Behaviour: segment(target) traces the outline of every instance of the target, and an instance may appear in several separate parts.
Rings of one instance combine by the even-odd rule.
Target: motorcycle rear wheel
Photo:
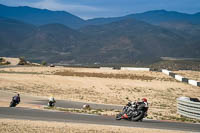
[[[143,111],[139,111],[137,115],[136,116],[132,116],[131,119],[133,121],[139,121],[143,119],[144,117],[145,112]]]

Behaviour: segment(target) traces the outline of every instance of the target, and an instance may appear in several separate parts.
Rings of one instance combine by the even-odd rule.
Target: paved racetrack
[[[106,109],[110,110],[113,109],[120,110],[124,107],[122,106],[113,105],[103,104],[88,103],[84,102],[79,102],[64,100],[56,100],[56,105],[57,107],[70,108],[76,108],[80,109],[82,108],[84,104],[89,104],[92,109]],[[48,101],[49,100],[35,100],[37,101],[30,102],[28,102],[32,104],[43,105],[47,105]]]
[[[123,126],[134,127],[139,127],[150,128],[159,129],[178,130],[185,131],[200,132],[200,124],[191,124],[187,123],[171,122],[164,121],[146,120],[146,119],[142,122],[133,122],[125,120],[117,121],[114,117],[106,116],[92,115],[82,114],[78,114],[66,112],[51,111],[45,110],[40,110],[24,108],[19,107],[15,108],[4,107],[0,107],[0,118],[7,118],[18,119],[37,120],[48,121],[65,122],[84,123],[92,124],[109,125]]]

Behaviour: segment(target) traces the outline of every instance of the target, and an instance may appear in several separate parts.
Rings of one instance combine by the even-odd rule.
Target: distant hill
[[[0,52],[0,56],[8,56],[15,57],[24,56],[31,60],[41,61],[42,60],[48,60],[46,61],[52,60],[53,62],[59,60],[56,56],[60,56],[60,59],[67,59],[69,58],[68,54],[69,55],[73,48],[80,44],[81,36],[83,35],[77,31],[67,27],[61,24],[49,24],[37,27],[33,25],[22,22],[15,20],[1,17],[0,20],[0,44],[1,48]]]
[[[147,22],[147,23],[159,25],[160,23],[167,22],[188,22],[194,24],[200,24],[200,13],[192,14],[181,13],[173,11],[160,10],[148,11],[143,13],[131,14],[124,16],[119,17],[101,18],[97,18],[86,20],[81,19],[81,18],[74,15],[65,11],[52,11],[45,9],[39,9],[25,6],[15,7],[11,7],[0,4],[0,16],[14,19],[22,21],[28,23],[36,25],[41,25],[55,23],[59,23],[67,26],[71,28],[78,29],[78,28],[90,25],[98,25],[107,24],[109,23],[131,18]]]
[[[162,55],[174,55],[173,52],[180,48],[184,47],[186,45],[185,41],[186,41],[184,37],[176,33],[169,30],[140,21],[133,19],[126,19],[120,21],[98,26],[90,26],[80,29],[80,32],[85,33],[89,36],[91,42],[97,41],[95,44],[91,45],[93,43],[88,43],[87,49],[94,48],[89,51],[92,51],[99,55],[96,57],[105,57],[101,60],[107,61],[103,59],[106,58],[108,62],[135,62],[135,63],[139,61],[150,62],[154,59],[158,58]]]
[[[96,18],[87,20],[86,26],[87,25],[97,25],[106,24],[117,21],[125,19],[131,18],[147,22],[147,23],[159,25],[160,23],[167,22],[186,22],[194,24],[200,24],[200,13],[192,14],[181,13],[173,11],[159,10],[155,10],[153,11],[149,11],[142,13],[132,14],[120,17],[101,18]]]
[[[151,68],[153,70],[157,70],[161,71],[163,69],[167,69],[172,71],[185,70],[189,70],[200,71],[200,61],[194,60],[166,60],[162,61],[163,60],[159,61],[150,65],[146,66],[147,67]]]
[[[187,22],[195,24],[200,24],[200,16],[199,16],[196,14],[191,14],[181,13],[174,11],[158,10],[153,10],[155,11],[150,11],[142,13],[128,15],[124,17],[132,17],[136,19],[140,20],[153,24],[159,24],[163,22]]]
[[[23,42],[24,39],[28,37],[33,33],[36,28],[34,25],[29,24],[15,20],[2,17],[0,17],[0,50],[0,54],[1,56],[5,56],[11,54],[16,54],[11,51],[13,50],[20,49],[19,44]]]
[[[36,32],[28,38],[25,39],[22,43],[21,47],[24,48],[28,49],[26,53],[29,57],[30,54],[32,54],[33,59],[40,60],[45,60],[49,62],[58,62],[62,60],[73,60],[73,58],[71,56],[73,55],[72,52],[81,45],[81,38],[83,35],[77,31],[69,28],[61,24],[49,24],[38,27],[37,26]]]
[[[3,5],[0,4],[0,16],[14,19],[22,21],[28,23],[36,25],[41,25],[53,23],[58,23],[63,24],[72,28],[76,28],[81,26],[79,25],[83,25],[85,21],[82,19],[67,12],[63,11],[49,11],[51,10],[33,8],[25,6],[23,7],[10,7]]]
[[[2,48],[0,52],[0,56],[12,56],[16,57],[23,56],[30,60],[38,61],[45,60],[49,62],[82,63],[93,63],[97,62],[105,64],[106,63],[124,63],[131,64],[138,63],[140,64],[151,63],[164,56],[184,57],[200,57],[199,50],[199,41],[188,44],[188,38],[178,32],[171,31],[171,30],[133,19],[127,19],[103,25],[95,26],[89,26],[76,30],[72,29],[61,24],[49,24],[37,27],[29,24],[14,20],[2,18],[3,21],[0,21],[0,25],[5,28],[0,30],[1,35],[3,36],[0,40]],[[197,51],[196,53],[191,51]]]

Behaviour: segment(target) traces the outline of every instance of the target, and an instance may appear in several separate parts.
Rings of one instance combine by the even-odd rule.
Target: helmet
[[[142,99],[143,102],[147,102],[147,99],[145,98]]]

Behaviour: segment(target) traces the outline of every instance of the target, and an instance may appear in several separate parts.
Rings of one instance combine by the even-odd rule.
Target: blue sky
[[[66,11],[85,19],[101,17],[106,17],[121,16],[133,13],[139,13],[151,10],[155,10],[164,9],[170,11],[177,11],[187,13],[193,13],[200,12],[200,0],[0,0],[0,4],[2,4],[12,6],[27,6],[45,9],[53,10]]]

